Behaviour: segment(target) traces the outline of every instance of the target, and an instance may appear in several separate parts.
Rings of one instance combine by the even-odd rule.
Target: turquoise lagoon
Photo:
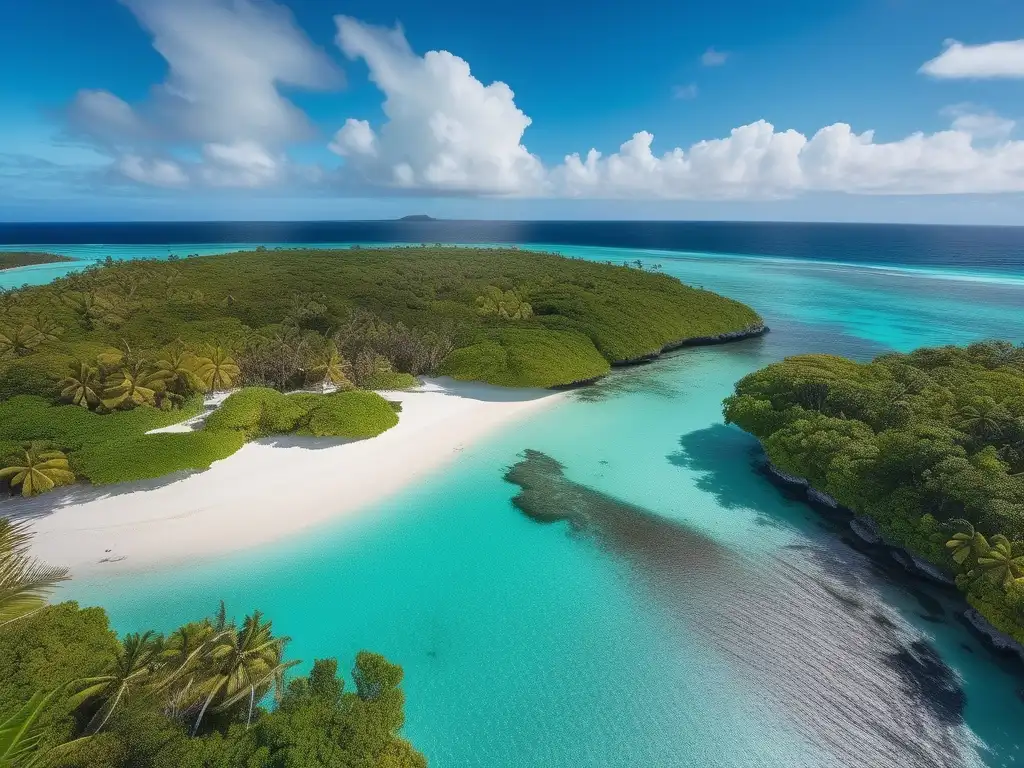
[[[615,249],[557,247],[567,255],[617,262],[639,258],[689,282],[756,306],[773,330],[762,339],[676,352],[651,365],[618,371],[600,385],[570,394],[551,410],[469,449],[433,478],[357,515],[264,549],[153,572],[71,582],[67,596],[107,608],[117,630],[172,626],[210,612],[222,597],[237,614],[258,607],[274,618],[275,630],[293,637],[289,653],[310,663],[317,657],[338,656],[345,666],[360,647],[381,651],[406,668],[407,736],[440,768],[688,766],[719,768],[1009,766],[1024,762],[1024,678],[987,652],[957,619],[960,603],[859,554],[844,532],[780,491],[755,471],[757,445],[746,435],[722,424],[720,403],[740,376],[787,355],[815,350],[866,359],[882,351],[995,337],[1024,341],[1024,280],[996,274]],[[609,521],[587,530],[532,522],[510,504],[518,489],[502,478],[529,448],[561,461],[568,480],[611,498]],[[0,275],[8,285],[53,279],[31,268]],[[120,246],[114,257],[166,254],[167,248]],[[233,250],[220,246],[174,246],[178,254]],[[58,251],[93,260],[95,251],[62,247]]]

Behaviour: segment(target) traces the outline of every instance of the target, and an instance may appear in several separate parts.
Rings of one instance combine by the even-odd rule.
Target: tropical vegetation
[[[39,264],[67,262],[74,260],[65,256],[43,252],[19,251],[0,251],[0,270],[9,269]]]
[[[866,364],[828,355],[808,355],[789,358],[743,378],[725,404],[725,418],[761,439],[768,458],[783,471],[807,478],[814,487],[829,494],[851,510],[874,519],[888,540],[956,574],[956,582],[971,604],[996,627],[1024,642],[1024,346],[993,340],[964,347],[923,348],[908,354],[885,354]]]
[[[401,390],[415,386],[419,375],[437,374],[516,387],[552,387],[587,382],[606,374],[612,364],[649,356],[678,341],[757,326],[761,319],[748,307],[658,273],[518,250],[409,247],[392,249],[266,250],[163,261],[107,262],[45,285],[0,293],[0,479],[14,492],[31,495],[80,479],[97,484],[158,477],[174,471],[202,469],[234,452],[248,439],[287,432],[352,438],[373,436],[396,422],[395,412],[384,399],[361,390]],[[222,410],[194,432],[148,434],[200,413],[206,394],[235,390]]]
[[[272,622],[256,611],[237,622],[229,618],[223,604],[212,617],[190,622],[164,635],[150,630],[116,637],[103,610],[64,603],[44,608],[0,629],[0,766],[7,768],[257,768],[333,768],[337,766],[387,766],[391,768],[423,768],[427,762],[400,734],[403,723],[402,669],[376,654],[360,651],[351,672],[355,690],[348,692],[334,659],[316,660],[306,676],[285,677],[300,662],[286,658],[287,638],[275,633]]]

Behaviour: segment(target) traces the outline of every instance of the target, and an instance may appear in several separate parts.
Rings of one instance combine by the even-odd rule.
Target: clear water
[[[107,607],[117,629],[168,628],[211,611],[221,597],[238,613],[258,607],[274,618],[275,628],[293,638],[289,652],[307,662],[329,654],[347,661],[360,647],[381,651],[406,668],[407,734],[437,767],[688,766],[751,768],[842,766],[1011,766],[1024,762],[1024,701],[1017,694],[1024,681],[990,654],[957,622],[956,603],[922,585],[908,585],[857,553],[834,528],[751,470],[757,446],[745,434],[721,424],[720,403],[738,377],[789,354],[821,350],[864,359],[884,350],[998,337],[1024,341],[1024,280],[920,268],[905,270],[826,263],[562,246],[559,250],[582,258],[655,261],[674,276],[753,304],[774,329],[767,337],[726,346],[682,351],[649,366],[629,369],[469,451],[436,477],[359,515],[266,549],[170,570],[70,584],[68,596]],[[564,464],[568,480],[625,502],[608,529],[576,534],[564,524],[540,525],[510,506],[517,489],[502,477],[526,448],[539,449]]]

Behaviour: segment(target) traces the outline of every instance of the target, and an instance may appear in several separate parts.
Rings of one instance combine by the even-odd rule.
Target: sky
[[[0,38],[0,221],[381,219],[421,212],[448,219],[726,219],[1024,224],[1024,3],[1019,0],[730,0],[726,2],[590,0],[36,0],[6,4]]]

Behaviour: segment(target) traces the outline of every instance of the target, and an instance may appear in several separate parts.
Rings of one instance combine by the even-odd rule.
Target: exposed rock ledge
[[[633,358],[617,361],[611,364],[616,367],[640,364],[652,361],[666,353],[680,348],[721,344],[736,341],[757,337],[766,334],[770,329],[762,323],[734,331],[728,332],[713,336],[693,337],[666,344],[661,349]]]
[[[784,484],[802,489],[808,502],[815,506],[842,513],[849,516],[848,524],[853,533],[870,546],[884,547],[892,558],[909,572],[944,586],[955,586],[954,578],[935,565],[890,542],[886,541],[877,522],[867,515],[857,515],[851,510],[843,506],[832,496],[812,487],[807,479],[784,472],[766,458],[765,469],[772,476]]]
[[[973,607],[964,612],[963,616],[972,628],[985,637],[992,646],[1000,652],[1015,654],[1024,662],[1024,645],[1013,638],[997,629]]]

